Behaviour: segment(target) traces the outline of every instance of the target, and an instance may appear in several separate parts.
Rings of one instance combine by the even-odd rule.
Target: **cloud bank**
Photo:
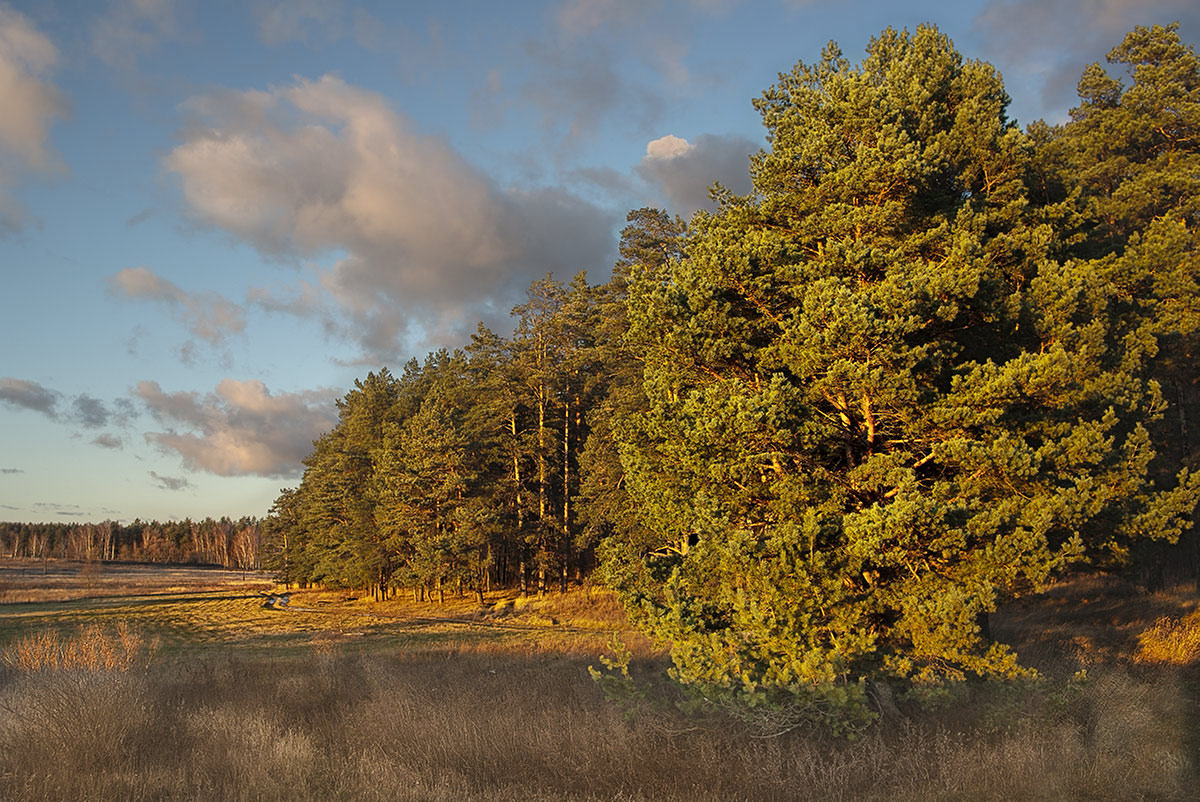
[[[267,91],[219,92],[189,99],[183,109],[193,122],[182,134],[182,142],[165,157],[165,168],[179,178],[186,205],[195,219],[229,232],[273,257],[341,256],[321,277],[322,290],[332,298],[346,322],[345,332],[356,338],[367,355],[393,357],[425,333],[454,338],[472,330],[477,319],[507,312],[532,279],[551,271],[569,275],[581,268],[606,264],[612,248],[613,217],[559,188],[501,189],[439,138],[423,135],[376,94],[329,76]]]
[[[330,402],[336,395],[334,390],[272,395],[262,382],[225,379],[216,388],[214,393],[202,395],[192,392],[165,393],[157,382],[143,381],[136,386],[135,394],[146,406],[155,419],[167,427],[166,431],[146,433],[145,438],[165,451],[179,454],[186,468],[222,476],[255,475],[270,477],[296,477],[302,470],[301,460],[312,451],[312,442],[336,423],[336,406]]]
[[[31,171],[60,171],[64,166],[48,145],[50,126],[54,120],[65,116],[67,103],[57,88],[44,79],[58,61],[58,51],[48,38],[38,31],[28,18],[0,3],[0,136],[0,235],[20,231],[29,216],[19,202],[9,194],[9,188],[25,173]]]

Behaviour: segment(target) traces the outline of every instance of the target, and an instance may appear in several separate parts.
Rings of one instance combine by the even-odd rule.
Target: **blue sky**
[[[264,515],[281,487],[295,485],[312,440],[331,427],[337,399],[366,372],[465,341],[479,320],[509,332],[508,313],[533,278],[587,271],[593,282],[606,280],[626,211],[651,204],[686,216],[703,205],[713,180],[746,192],[746,155],[763,145],[760,121],[750,102],[800,59],[812,63],[832,38],[854,62],[879,30],[936,23],[966,57],[993,62],[1004,75],[1017,122],[1065,120],[1082,68],[1102,57],[1134,25],[1179,21],[1184,40],[1196,42],[1200,10],[1192,0],[963,0],[957,3],[868,0],[562,0],[558,2],[203,2],[199,0],[84,0],[0,4],[0,520],[79,520]]]

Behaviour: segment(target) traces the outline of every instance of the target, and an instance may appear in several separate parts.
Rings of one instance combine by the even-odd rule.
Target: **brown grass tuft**
[[[9,668],[21,672],[78,670],[87,671],[127,671],[147,665],[157,649],[157,640],[147,638],[139,631],[122,620],[111,627],[94,624],[80,626],[72,636],[65,636],[54,630],[45,630],[22,638],[11,645],[0,656],[0,661]]]
[[[1138,637],[1139,645],[1135,658],[1139,663],[1164,664],[1178,666],[1188,666],[1200,663],[1200,610],[1181,618],[1161,617],[1149,628],[1142,632]]]

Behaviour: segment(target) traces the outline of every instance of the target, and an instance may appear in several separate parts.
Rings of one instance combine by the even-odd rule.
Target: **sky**
[[[466,343],[480,320],[506,335],[529,282],[550,273],[564,282],[583,269],[594,284],[608,279],[627,211],[652,205],[686,217],[706,206],[713,181],[745,194],[749,154],[766,145],[752,101],[799,61],[813,63],[832,39],[855,64],[880,30],[936,23],[966,58],[992,62],[1003,74],[1017,123],[1066,120],[1083,67],[1104,57],[1132,26],[1179,22],[1184,41],[1198,41],[1200,6],[1192,0],[775,0],[554,0],[526,2],[100,0],[0,2],[0,521],[80,521],[265,516],[281,488],[296,486],[313,441],[336,422],[336,403],[367,372]]]

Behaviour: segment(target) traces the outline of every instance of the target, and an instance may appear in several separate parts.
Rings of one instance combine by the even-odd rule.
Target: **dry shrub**
[[[58,631],[47,630],[27,636],[10,645],[0,656],[0,661],[9,668],[21,672],[54,671],[128,671],[146,666],[157,651],[159,641],[144,636],[141,632],[123,621],[110,628],[95,624],[80,626],[72,636],[65,636]]]
[[[1155,621],[1153,625],[1138,636],[1139,645],[1135,658],[1138,662],[1182,666],[1193,665],[1200,661],[1200,610],[1181,618],[1169,617],[1161,617]]]

